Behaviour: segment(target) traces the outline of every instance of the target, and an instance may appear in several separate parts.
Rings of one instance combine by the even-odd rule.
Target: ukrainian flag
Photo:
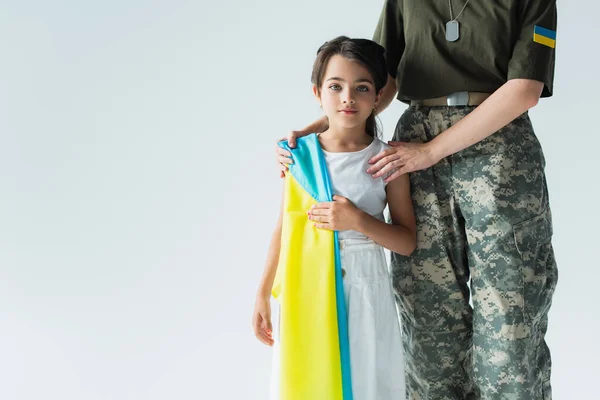
[[[534,27],[534,33],[533,38],[534,42],[536,42],[549,47],[555,48],[556,38],[556,32],[536,25]]]
[[[281,371],[280,381],[281,399],[288,400],[352,400],[348,333],[346,309],[341,272],[340,256],[337,231],[317,229],[308,218],[307,213],[311,206],[319,202],[332,201],[332,189],[324,156],[315,133],[297,140],[296,149],[290,149],[286,142],[280,142],[279,146],[291,152],[295,164],[290,165],[285,181],[284,210],[279,264],[272,292],[281,305],[280,335]]]

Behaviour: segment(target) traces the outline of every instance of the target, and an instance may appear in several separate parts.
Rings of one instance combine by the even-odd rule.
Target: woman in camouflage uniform
[[[548,324],[547,317],[558,275],[551,243],[552,226],[542,149],[534,133],[527,111],[542,98],[552,96],[557,22],[555,0],[448,1],[386,0],[373,40],[385,47],[389,75],[378,113],[396,98],[410,105],[398,121],[391,148],[372,158],[369,172],[375,179],[395,170],[388,180],[409,173],[417,226],[417,250],[409,257],[392,254],[392,278],[402,321],[406,369],[407,398],[425,400],[472,399],[551,400],[550,353],[544,339]],[[322,118],[287,137],[292,147],[296,137],[326,129],[328,120]],[[277,158],[283,166],[291,161],[287,152],[279,150]]]

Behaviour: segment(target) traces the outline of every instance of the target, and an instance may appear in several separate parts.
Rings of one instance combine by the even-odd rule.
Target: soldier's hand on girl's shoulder
[[[280,170],[280,177],[284,177],[288,169],[288,165],[293,163],[290,152],[282,148],[276,144],[276,159],[278,166]],[[277,141],[278,143],[282,141],[287,141],[290,148],[295,148],[296,144],[296,139],[305,136],[309,133],[302,131],[296,130],[291,132],[287,137],[282,138]]]
[[[394,142],[387,142],[392,148],[383,151],[371,158],[368,162],[373,165],[367,171],[375,179],[388,175],[384,180],[386,183],[395,179],[404,174],[412,172],[426,169],[438,163],[440,160],[436,155],[432,145],[428,143]]]
[[[293,130],[285,137],[278,140],[277,142],[287,141],[290,148],[295,148],[297,139],[308,135],[315,132],[322,132],[328,127],[327,120],[322,118],[315,123],[302,130]],[[280,177],[284,177],[288,169],[288,165],[293,163],[290,152],[276,145],[276,159],[280,172]]]

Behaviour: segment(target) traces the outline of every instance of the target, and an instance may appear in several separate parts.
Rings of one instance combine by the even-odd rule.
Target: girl
[[[366,172],[369,159],[389,147],[377,138],[375,110],[387,78],[383,47],[369,40],[339,37],[320,46],[312,73],[313,92],[329,121],[329,129],[318,135],[309,135],[298,140],[291,154],[295,161],[286,177],[286,189],[277,225],[272,237],[265,268],[257,295],[253,319],[254,334],[264,344],[275,347],[272,398],[295,399],[393,400],[404,398],[404,372],[400,330],[383,247],[399,254],[410,255],[416,244],[416,229],[407,175],[386,184],[383,178],[374,180]],[[274,335],[271,323],[270,298],[271,292],[281,301],[280,329]],[[329,186],[333,195],[330,201],[313,201],[306,193],[315,193]],[[383,210],[388,204],[392,224],[384,223]],[[332,334],[327,328],[330,318],[338,318]],[[329,261],[335,256],[339,263],[329,268],[320,263]],[[328,253],[327,238],[333,238],[335,251]],[[328,287],[334,294],[337,284],[340,296],[327,296]],[[321,177],[317,172],[323,167],[324,173]],[[349,360],[345,359],[347,345]],[[305,214],[297,213],[304,207]]]

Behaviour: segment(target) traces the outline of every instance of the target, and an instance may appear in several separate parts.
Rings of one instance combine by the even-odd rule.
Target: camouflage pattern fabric
[[[544,339],[548,323],[547,317],[557,280],[557,270],[551,243],[552,225],[544,168],[544,157],[527,113],[523,114],[507,126],[479,143],[444,159],[431,168],[410,174],[411,190],[417,221],[417,250],[409,257],[392,254],[392,279],[403,325],[403,336],[407,365],[406,371],[407,399],[414,400],[551,400],[550,372],[551,364],[550,353]],[[428,142],[472,111],[475,107],[430,107],[410,106],[397,124],[394,140],[409,142]],[[468,303],[471,295],[473,307]]]

